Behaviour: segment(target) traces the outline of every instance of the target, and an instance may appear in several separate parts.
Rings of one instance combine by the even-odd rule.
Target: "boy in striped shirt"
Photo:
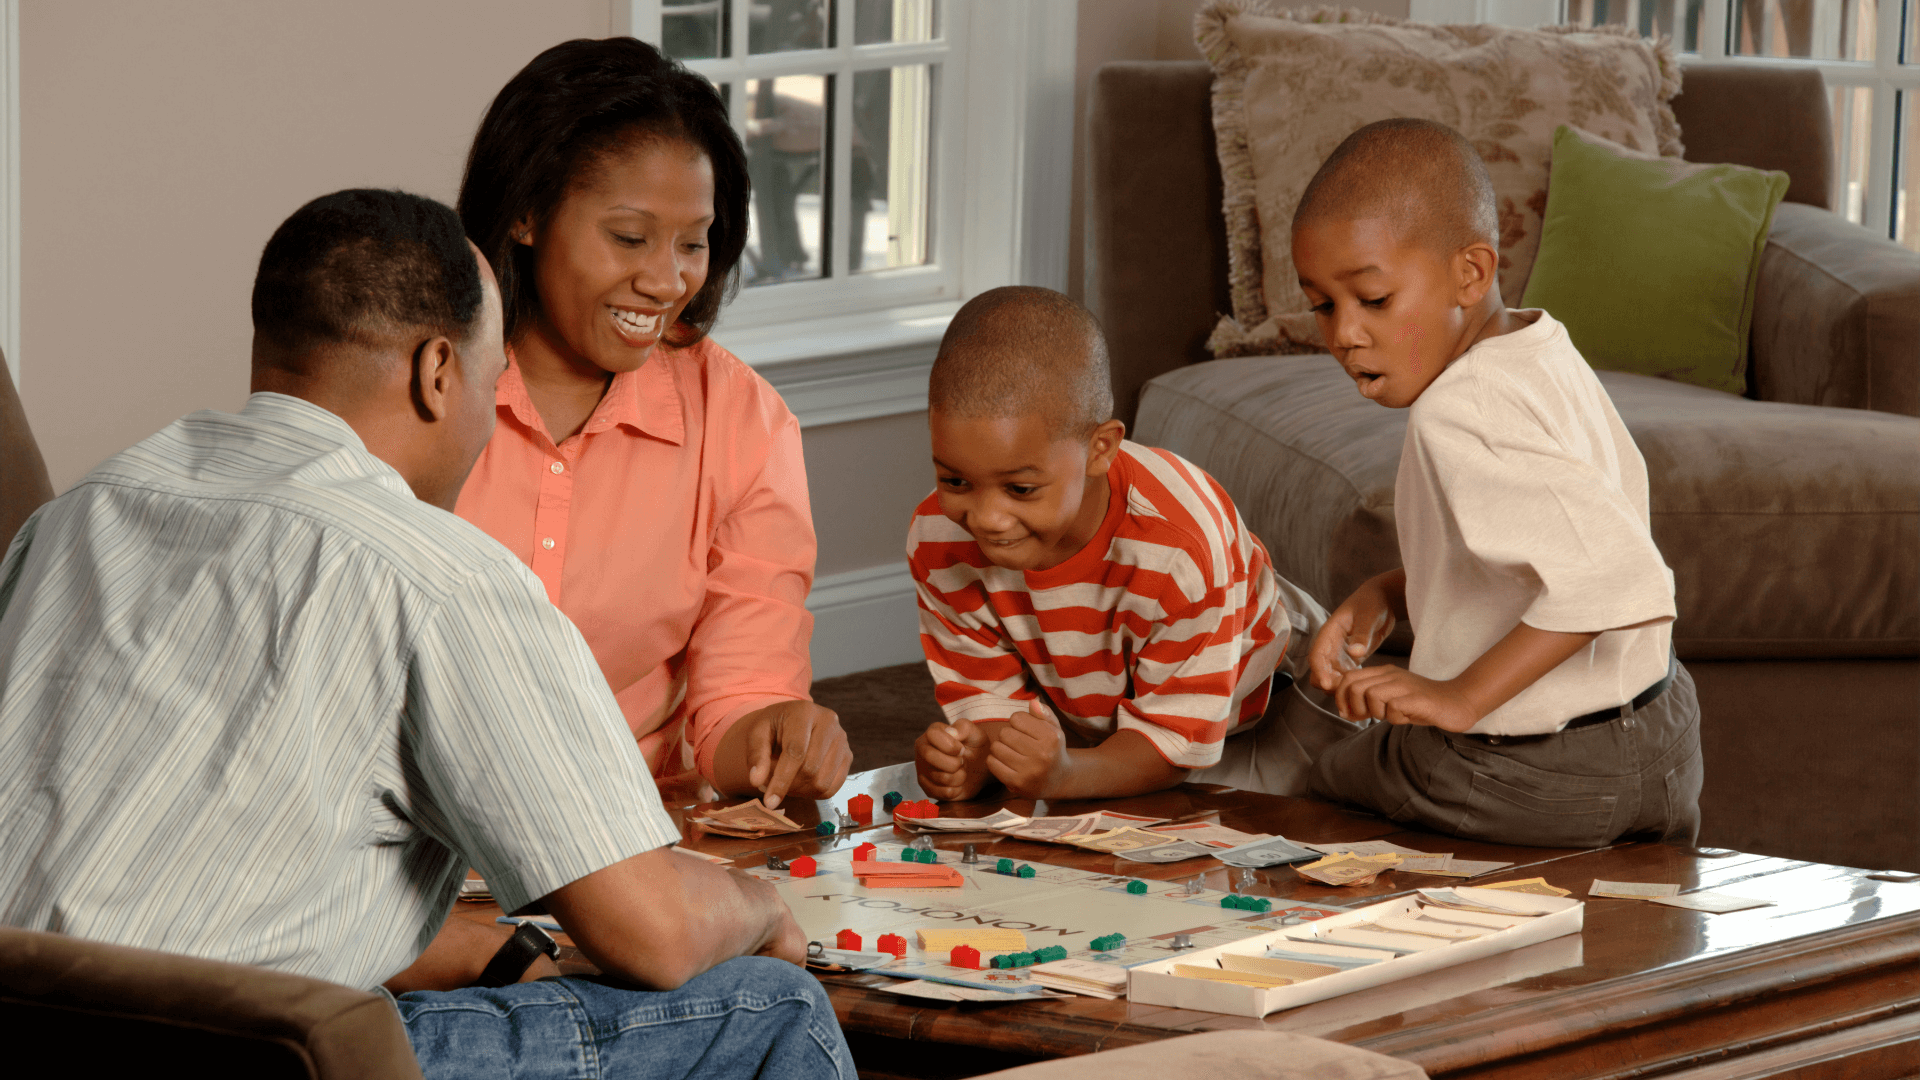
[[[1117,797],[1167,788],[1220,761],[1228,735],[1255,727],[1304,667],[1305,650],[1326,615],[1318,604],[1274,573],[1267,553],[1214,479],[1174,454],[1124,441],[1124,425],[1114,418],[1104,339],[1090,313],[1060,293],[1028,286],[987,291],[960,309],[943,340],[929,383],[929,422],[938,487],[915,511],[907,549],[920,603],[921,639],[947,722],[932,724],[915,744],[918,777],[926,792],[945,801],[970,798],[993,780],[1026,798]],[[1267,789],[1292,793],[1303,784],[1313,745],[1339,737],[1339,733],[1268,740]],[[1241,758],[1255,751],[1254,741],[1235,739]]]

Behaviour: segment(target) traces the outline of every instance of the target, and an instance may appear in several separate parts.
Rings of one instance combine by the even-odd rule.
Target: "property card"
[[[1618,882],[1595,879],[1589,887],[1588,896],[1627,899],[1650,899],[1673,896],[1679,893],[1680,885],[1667,883],[1650,883]]]
[[[1736,896],[1708,890],[1682,895],[1648,898],[1653,902],[1674,907],[1711,913],[1726,913],[1764,906],[1773,906],[1773,901]]]

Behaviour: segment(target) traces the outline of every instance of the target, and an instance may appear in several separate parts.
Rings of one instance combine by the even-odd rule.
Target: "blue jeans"
[[[396,999],[412,1048],[427,1079],[496,1077],[535,1080],[613,1077],[656,1078],[855,1078],[854,1065],[826,995],[813,976],[793,964],[766,957],[743,957],[718,965],[671,992],[636,991],[591,978],[552,978],[494,989],[469,988],[451,992],[411,992]]]

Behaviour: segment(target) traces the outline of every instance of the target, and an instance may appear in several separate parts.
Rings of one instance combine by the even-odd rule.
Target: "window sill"
[[[942,335],[958,304],[949,302],[898,308],[841,317],[806,320],[728,330],[723,319],[713,335],[716,341],[757,370],[782,396],[804,428],[925,411],[927,378]]]

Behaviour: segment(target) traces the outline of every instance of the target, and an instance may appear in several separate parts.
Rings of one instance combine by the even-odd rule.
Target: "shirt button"
[[[555,474],[560,474],[564,472],[564,466],[562,462],[555,461],[550,464],[550,471]]]
[[[551,537],[542,539],[541,543],[543,548],[547,550],[552,550],[555,546],[555,540]]]

